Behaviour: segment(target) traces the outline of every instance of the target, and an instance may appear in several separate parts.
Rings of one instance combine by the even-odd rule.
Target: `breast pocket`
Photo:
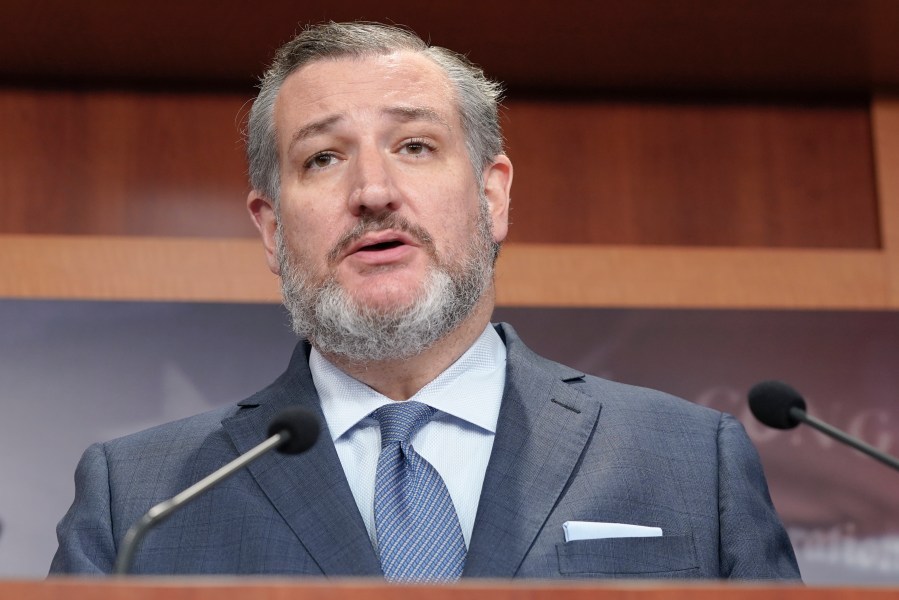
[[[560,574],[572,576],[623,578],[680,578],[687,579],[699,577],[700,573],[691,536],[666,536],[662,537],[620,538],[581,540],[557,544]]]

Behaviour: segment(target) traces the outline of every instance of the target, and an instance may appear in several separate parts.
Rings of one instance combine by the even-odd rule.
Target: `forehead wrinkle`
[[[383,108],[381,113],[394,119],[403,122],[426,121],[438,124],[450,130],[451,126],[439,112],[433,109],[426,107],[398,106]]]
[[[333,115],[314,121],[300,128],[292,135],[291,140],[288,146],[288,153],[294,145],[304,140],[329,130],[338,122],[343,119],[343,115]]]

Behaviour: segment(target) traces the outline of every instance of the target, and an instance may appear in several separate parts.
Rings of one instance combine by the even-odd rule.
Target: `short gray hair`
[[[280,193],[280,173],[277,134],[274,121],[274,109],[277,96],[283,83],[290,74],[311,62],[348,57],[357,58],[407,51],[422,53],[443,70],[455,92],[457,106],[466,138],[466,144],[476,176],[480,182],[482,172],[504,149],[498,109],[502,94],[502,85],[487,78],[482,69],[462,55],[440,47],[429,45],[413,32],[399,27],[367,22],[339,23],[330,22],[307,27],[278,50],[271,65],[261,79],[259,93],[249,113],[246,131],[246,144],[250,183],[253,188],[278,205]]]

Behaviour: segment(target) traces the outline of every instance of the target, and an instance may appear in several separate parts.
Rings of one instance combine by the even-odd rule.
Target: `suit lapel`
[[[223,426],[239,452],[243,453],[264,440],[270,420],[283,408],[300,405],[316,414],[322,427],[322,432],[316,444],[304,454],[291,456],[273,452],[251,464],[249,470],[263,491],[325,575],[381,576],[381,569],[329,435],[309,370],[305,344],[300,344],[294,353],[289,370],[273,384],[241,404],[241,409],[233,416],[223,421]]]
[[[564,381],[581,379],[583,374],[543,359],[527,349],[510,327],[504,325],[501,331],[507,346],[507,380],[492,453],[486,474],[463,576],[503,578],[513,577],[566,486],[595,428],[601,406],[599,402],[574,390]]]

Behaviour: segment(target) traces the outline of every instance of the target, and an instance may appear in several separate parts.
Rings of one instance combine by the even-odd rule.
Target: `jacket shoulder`
[[[605,410],[625,411],[631,413],[639,413],[654,419],[681,416],[716,427],[724,414],[720,411],[701,405],[671,394],[653,389],[613,381],[586,374],[581,380],[569,383],[583,393],[602,402]]]
[[[512,327],[504,322],[496,326],[498,332],[505,342],[510,369],[527,371],[529,377],[538,376],[560,380],[583,395],[602,404],[604,416],[609,413],[633,415],[641,414],[651,421],[678,416],[709,426],[717,427],[723,415],[720,411],[699,405],[674,395],[649,388],[626,384],[595,376],[539,355],[526,346]]]
[[[175,448],[200,445],[212,435],[216,434],[222,428],[222,420],[236,413],[239,409],[238,405],[232,404],[199,414],[162,424],[105,442],[103,446],[108,455],[113,456],[122,453],[164,451],[171,451]]]

